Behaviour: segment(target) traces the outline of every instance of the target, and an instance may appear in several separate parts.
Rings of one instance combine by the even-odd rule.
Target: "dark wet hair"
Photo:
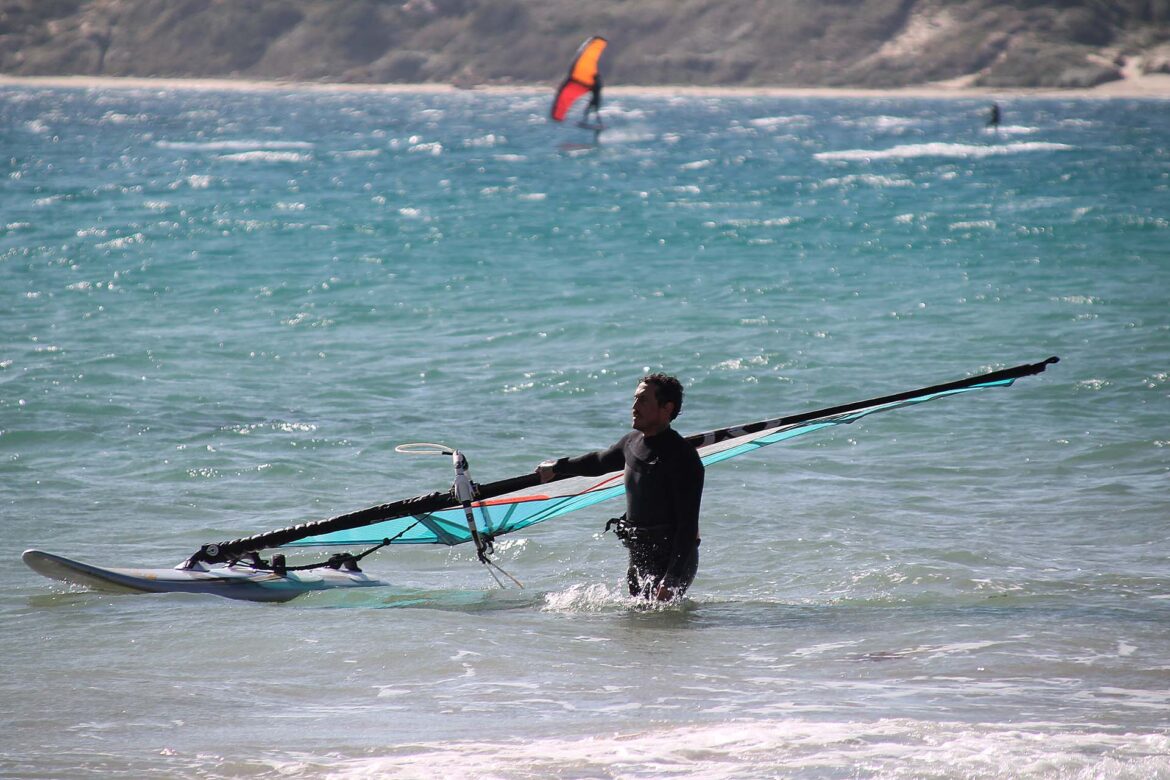
[[[669,402],[675,404],[671,420],[675,419],[681,411],[682,407],[684,392],[683,386],[677,378],[663,373],[654,373],[642,377],[639,382],[653,385],[655,389],[654,393],[657,403],[661,405]]]

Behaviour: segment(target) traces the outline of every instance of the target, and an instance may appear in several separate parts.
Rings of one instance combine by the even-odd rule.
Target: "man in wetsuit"
[[[575,457],[543,462],[537,469],[543,482],[565,476],[597,476],[624,468],[627,509],[625,516],[610,523],[629,552],[628,582],[630,595],[663,602],[683,596],[697,572],[699,539],[698,519],[705,471],[695,448],[670,426],[682,407],[683,387],[676,378],[662,374],[652,374],[642,378],[633,397],[632,430],[610,448]]]

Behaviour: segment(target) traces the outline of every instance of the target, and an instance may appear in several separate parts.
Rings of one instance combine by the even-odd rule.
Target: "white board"
[[[325,568],[279,575],[271,571],[258,570],[242,565],[189,569],[161,568],[104,568],[37,550],[26,550],[21,559],[34,571],[49,578],[106,592],[139,593],[164,593],[173,592],[206,593],[235,599],[268,602],[288,601],[306,592],[338,588],[385,586],[386,582],[368,577],[364,573]]]

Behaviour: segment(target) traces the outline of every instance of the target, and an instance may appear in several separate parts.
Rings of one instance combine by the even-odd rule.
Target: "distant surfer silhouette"
[[[594,131],[594,144],[599,143],[600,135],[603,126],[600,114],[602,79],[599,72],[595,74],[589,101],[585,108],[582,116],[581,125]],[[592,111],[594,118],[592,123],[589,122],[589,116]]]
[[[1001,112],[998,103],[993,103],[990,109],[987,122],[987,126],[992,128],[998,131],[1001,118]]]
[[[602,80],[600,73],[596,73],[594,77],[590,99],[584,110],[581,120],[583,124],[589,124],[589,114],[592,112],[594,116],[594,124],[598,126],[602,124],[600,115]]]

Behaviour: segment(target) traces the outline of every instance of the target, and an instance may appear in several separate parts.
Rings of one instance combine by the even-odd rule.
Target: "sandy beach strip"
[[[750,87],[718,86],[635,85],[609,86],[605,90],[612,95],[647,95],[664,96],[844,98],[1010,99],[1015,98],[1112,99],[1170,99],[1170,74],[1134,75],[1088,89],[1039,89],[971,87],[962,79],[944,83],[889,89],[754,86]],[[389,84],[366,84],[255,80],[218,78],[159,78],[84,76],[16,76],[0,74],[0,87],[61,88],[98,90],[297,91],[418,94],[423,93],[451,93],[469,91],[506,94],[526,94],[550,92],[556,85],[482,85],[467,89],[439,83]]]

